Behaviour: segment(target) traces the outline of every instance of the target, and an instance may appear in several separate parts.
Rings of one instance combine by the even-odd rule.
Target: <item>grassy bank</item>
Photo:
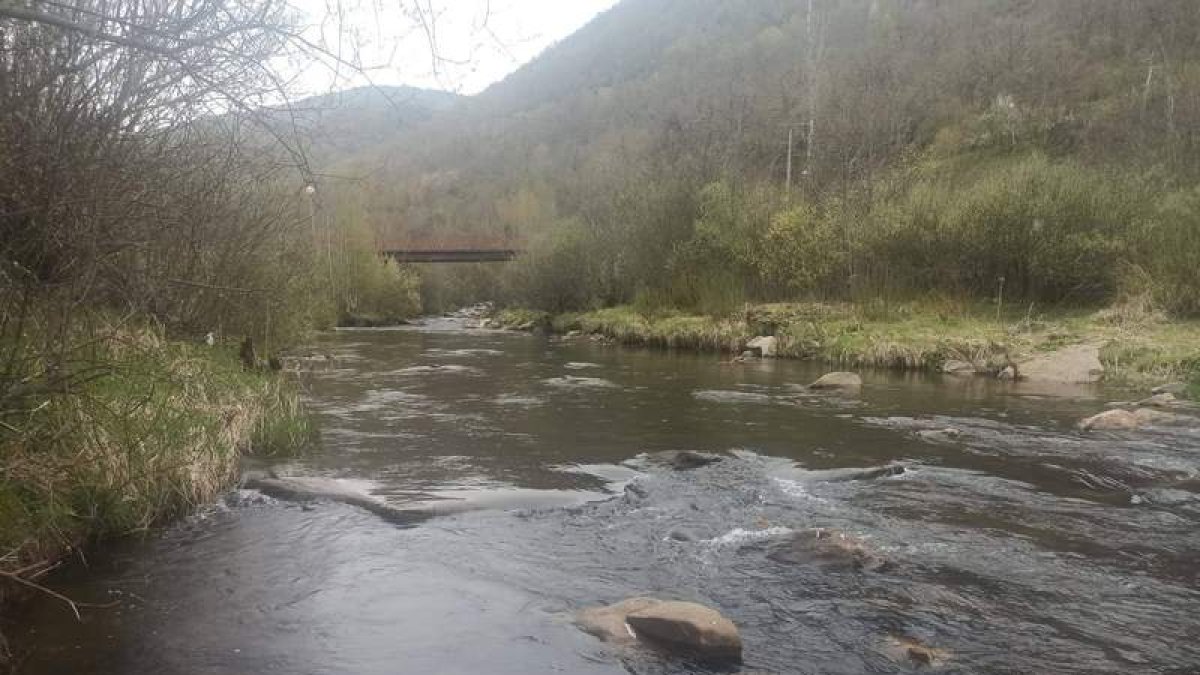
[[[1103,345],[1101,353],[1108,381],[1134,385],[1158,384],[1171,381],[1191,381],[1194,393],[1200,386],[1200,321],[1187,322],[1169,321],[1153,314],[1126,310],[1059,312],[1051,315],[997,314],[995,308],[948,303],[872,305],[798,303],[749,305],[735,315],[716,317],[665,310],[648,311],[622,306],[590,312],[554,315],[526,310],[502,310],[493,321],[502,327],[543,326],[562,334],[573,330],[606,336],[620,343],[737,354],[756,335],[776,335],[780,357],[819,360],[843,367],[872,367],[935,371],[951,360],[967,361],[996,371],[1025,357],[1080,343]]]
[[[62,369],[30,361],[27,371],[34,374],[7,388],[0,411],[0,575],[0,598],[31,587],[16,580],[16,576],[34,583],[67,554],[98,539],[140,531],[211,500],[236,478],[238,457],[246,453],[274,455],[293,451],[311,441],[314,431],[291,384],[276,374],[243,371],[235,347],[209,347],[167,341],[153,331],[123,331],[109,334],[70,363],[73,378],[53,374]]]

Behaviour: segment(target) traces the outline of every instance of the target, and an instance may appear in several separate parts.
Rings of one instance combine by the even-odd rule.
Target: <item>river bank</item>
[[[625,344],[733,354],[738,356],[755,336],[775,336],[775,357],[817,360],[840,366],[937,372],[955,364],[985,375],[998,376],[1011,366],[1019,371],[1020,364],[1076,345],[1096,347],[1105,383],[1150,386],[1171,382],[1185,383],[1192,398],[1200,392],[1200,322],[1171,321],[1151,313],[1116,310],[1061,312],[1046,316],[1001,314],[949,304],[943,307],[917,304],[866,307],[847,304],[781,303],[749,305],[735,316],[713,317],[666,310],[641,311],[630,305],[588,312],[556,315],[525,309],[506,309],[496,312],[488,325],[500,328],[597,335]]]
[[[238,459],[245,454],[277,455],[290,452],[312,440],[314,429],[301,407],[295,387],[279,374],[243,370],[235,346],[208,346],[173,342],[147,330],[114,332],[95,345],[85,361],[71,364],[73,371],[94,373],[62,386],[30,380],[21,392],[5,391],[4,417],[0,421],[0,580],[0,614],[31,593],[49,593],[38,583],[62,561],[102,539],[143,531],[212,500],[238,477]],[[7,652],[0,637],[0,668]]]

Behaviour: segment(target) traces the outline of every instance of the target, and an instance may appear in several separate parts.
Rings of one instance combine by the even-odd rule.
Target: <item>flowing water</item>
[[[820,366],[792,361],[726,365],[718,357],[624,349],[590,342],[467,330],[463,321],[435,320],[411,329],[337,333],[323,345],[336,359],[315,365],[301,376],[323,427],[323,448],[311,457],[273,468],[279,474],[336,478],[380,497],[413,517],[389,520],[347,503],[284,503],[252,490],[233,491],[221,504],[149,538],[118,544],[50,581],[71,597],[110,607],[85,609],[81,623],[60,602],[39,603],[17,641],[27,652],[22,672],[189,674],[296,673],[692,673],[703,667],[647,652],[613,650],[571,626],[571,612],[641,594],[709,603],[739,624],[745,643],[745,672],[1200,673],[1200,528],[1200,433],[1162,430],[1126,435],[1079,435],[1073,422],[1102,408],[1107,392],[1086,389],[1046,392],[995,382],[868,373],[861,397],[814,396],[798,386],[820,375]],[[826,527],[854,536],[888,565],[880,570],[768,556],[797,532]],[[684,472],[655,461],[654,453],[673,449],[722,453],[722,462]],[[938,650],[933,664],[915,663],[896,641],[913,639]],[[896,465],[907,471],[857,479],[853,469]]]

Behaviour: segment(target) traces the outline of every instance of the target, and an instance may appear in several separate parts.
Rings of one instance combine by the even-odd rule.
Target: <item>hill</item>
[[[382,141],[394,138],[408,130],[427,122],[437,115],[450,109],[464,98],[449,92],[401,86],[371,86],[351,89],[293,101],[287,108],[270,109],[268,119],[285,138],[295,133],[304,143],[313,163],[319,167],[328,167],[370,150]]]
[[[506,80],[413,132],[354,160],[384,167],[362,197],[378,231],[519,233],[561,254],[561,266],[579,275],[583,257],[589,279],[563,295],[561,279],[548,283],[554,297],[537,299],[536,280],[555,273],[531,269],[508,285],[528,302],[567,306],[622,303],[645,291],[669,295],[672,303],[696,301],[697,285],[734,286],[737,297],[839,296],[884,288],[987,295],[1004,276],[1015,296],[1049,302],[1106,302],[1121,289],[1118,268],[1143,267],[1154,277],[1177,273],[1150,265],[1147,237],[1126,229],[1132,220],[1149,221],[1164,202],[1185,203],[1200,171],[1200,30],[1200,5],[1179,0],[1048,0],[895,0],[626,0]],[[983,224],[969,213],[988,209],[989,200],[1004,199],[1012,207]],[[824,252],[804,263],[769,254],[783,250]],[[717,265],[734,270],[717,281],[703,278]],[[792,140],[792,190],[787,190],[789,135]],[[1163,232],[1159,240],[1186,239],[1188,231]],[[886,226],[904,232],[876,242]]]

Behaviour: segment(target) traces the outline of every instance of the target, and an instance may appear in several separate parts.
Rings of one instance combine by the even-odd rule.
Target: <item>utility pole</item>
[[[788,134],[786,172],[786,190],[790,193],[792,185],[793,169],[793,150],[794,128],[789,126]]]

